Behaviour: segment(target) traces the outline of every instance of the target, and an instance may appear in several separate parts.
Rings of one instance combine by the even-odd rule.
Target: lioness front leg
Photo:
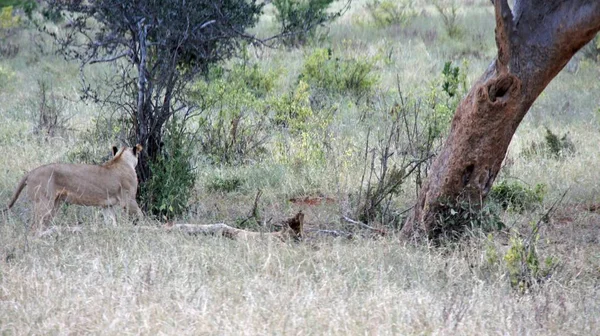
[[[102,210],[103,215],[105,224],[108,224],[109,219],[110,221],[115,228],[117,226],[116,215],[112,206],[106,206],[108,207],[103,207]]]
[[[134,222],[136,222],[140,219],[144,217],[142,210],[139,207],[135,199],[130,199],[126,206],[124,207],[130,217],[134,217]]]

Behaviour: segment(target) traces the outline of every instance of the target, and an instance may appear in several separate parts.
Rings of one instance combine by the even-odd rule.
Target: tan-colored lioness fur
[[[138,161],[138,154],[143,148],[139,144],[132,148],[124,147],[119,150],[113,146],[114,157],[109,161],[101,165],[71,164],[63,164],[59,163],[40,166],[26,174],[20,181],[8,206],[8,210],[14,205],[24,187],[27,186],[27,195],[34,205],[34,217],[31,228],[40,230],[45,229],[48,222],[52,219],[62,202],[79,205],[102,207],[106,218],[110,217],[114,226],[116,222],[113,206],[121,206],[131,213],[141,217],[142,213],[136,201],[136,195],[138,183],[135,167]]]

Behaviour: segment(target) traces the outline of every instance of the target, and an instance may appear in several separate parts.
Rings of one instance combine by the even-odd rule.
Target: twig
[[[365,229],[371,230],[380,233],[381,235],[385,235],[386,233],[385,231],[377,228],[375,228],[359,221],[354,220],[349,218],[345,216],[340,217],[345,221],[351,224],[353,224],[361,227]]]
[[[319,234],[331,236],[336,237],[343,237],[347,239],[351,239],[354,237],[352,233],[347,232],[338,230],[334,230],[314,229],[306,229],[307,232],[310,232],[315,234]]]
[[[258,206],[259,200],[262,194],[262,190],[260,189],[258,189],[255,198],[253,207],[251,213],[251,217],[253,217],[258,221],[259,214],[258,211]]]
[[[562,202],[566,195],[569,189],[567,189],[558,200],[556,200],[544,215],[540,217],[540,218],[534,226],[532,231],[529,235],[524,242],[524,247],[528,248],[531,242],[537,234],[542,224],[550,222],[549,221],[550,215],[556,210],[556,206]]]

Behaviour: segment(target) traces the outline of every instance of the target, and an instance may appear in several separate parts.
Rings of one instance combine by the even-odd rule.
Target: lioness
[[[40,166],[26,174],[20,181],[6,210],[10,209],[15,203],[24,187],[27,186],[27,192],[30,199],[34,204],[34,216],[32,224],[33,229],[44,229],[55,214],[62,202],[79,205],[102,207],[106,219],[110,217],[114,226],[116,223],[115,213],[112,207],[118,205],[123,207],[131,214],[142,216],[142,213],[136,201],[136,195],[138,183],[135,169],[142,146],[138,144],[134,148],[124,147],[120,149],[113,147],[113,159],[101,165],[71,164],[63,164],[59,163]]]

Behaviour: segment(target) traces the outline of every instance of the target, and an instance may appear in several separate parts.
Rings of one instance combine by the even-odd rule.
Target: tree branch
[[[504,73],[508,72],[508,66],[511,56],[511,52],[514,23],[513,22],[513,14],[508,4],[507,0],[496,0],[494,2],[496,22],[495,36],[498,52],[498,56],[496,64],[496,70],[500,73]]]
[[[90,64],[100,63],[111,62],[126,56],[128,56],[132,54],[128,51],[121,54],[117,55],[113,57],[100,59],[95,59],[88,62]]]

